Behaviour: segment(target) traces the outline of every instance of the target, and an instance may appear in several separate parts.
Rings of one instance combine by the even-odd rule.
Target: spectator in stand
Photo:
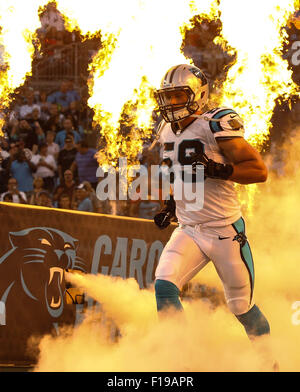
[[[79,133],[75,130],[74,129],[73,122],[71,119],[67,118],[66,118],[63,123],[64,129],[57,134],[55,140],[55,141],[59,146],[61,150],[63,148],[65,144],[65,140],[67,133],[69,133],[73,134],[75,144],[77,144],[81,139],[81,137]]]
[[[86,129],[92,129],[93,127],[93,119],[94,113],[93,109],[90,108],[87,103],[88,99],[88,96],[85,95],[84,99],[80,99],[82,100],[77,104],[79,113],[80,123],[81,126]]]
[[[0,200],[3,201],[4,201],[6,195],[11,195],[13,204],[14,203],[25,204],[27,203],[27,198],[24,192],[18,190],[18,184],[16,179],[14,178],[10,178],[8,181],[8,188],[7,192],[2,193],[1,196]]]
[[[19,150],[19,142],[15,142],[17,143],[10,143],[9,149],[10,161],[12,162]]]
[[[37,151],[38,149],[37,143],[36,145],[35,143],[33,147],[32,150],[25,150],[26,149],[25,142],[23,139],[21,139],[16,143],[17,151],[18,152],[24,150],[26,151],[23,152],[32,151]],[[29,158],[27,159],[31,159],[31,157]],[[25,155],[27,156],[27,154]],[[34,153],[35,155],[35,152]],[[28,156],[29,157],[29,154]]]
[[[40,115],[40,107],[35,102],[35,97],[33,89],[29,89],[27,93],[26,99],[26,103],[20,107],[19,114],[21,120],[23,119],[27,119],[31,114],[34,109],[38,109]]]
[[[47,101],[50,103],[54,103],[58,104],[62,113],[63,113],[68,110],[70,104],[73,100],[73,96],[69,94],[68,95],[68,90],[69,86],[67,81],[63,81],[60,86],[60,90],[54,92],[48,96]]]
[[[39,193],[43,191],[47,191],[44,188],[44,182],[42,177],[35,177],[33,183],[33,191],[29,199],[29,204],[32,205],[37,205],[37,198]]]
[[[39,106],[40,110],[40,118],[44,123],[44,125],[49,118],[50,116],[50,108],[51,104],[47,101],[47,95],[46,91],[40,91],[39,93],[37,105]]]
[[[20,140],[24,141],[24,147],[30,149],[31,151],[34,145],[38,145],[38,136],[35,130],[29,124],[27,120],[21,120],[19,123],[14,125],[11,131],[10,136],[10,140],[14,142],[16,141],[20,141]]]
[[[36,170],[36,166],[26,156],[24,150],[20,150],[16,155],[14,159],[11,164],[10,169],[11,176],[15,178],[17,182],[19,190],[25,193],[27,197],[33,190],[33,174]]]
[[[66,170],[71,168],[72,165],[75,160],[77,152],[77,149],[74,144],[74,139],[73,135],[68,133],[65,140],[65,144],[63,149],[59,152],[57,161],[58,165],[58,173],[61,184],[63,181],[63,174]],[[74,177],[76,178],[77,177],[77,173],[74,172]]]
[[[94,212],[94,210],[92,202],[90,198],[89,197],[89,193],[84,184],[80,184],[80,185],[76,187],[76,191],[75,195],[77,204],[77,210],[80,211],[90,212]]]
[[[48,154],[48,148],[47,144],[42,144],[39,149],[39,155],[35,155],[32,159],[32,162],[36,165],[37,169],[35,175],[42,178],[44,183],[44,187],[50,194],[53,191],[55,183],[55,175],[57,168],[56,162],[54,158],[51,154]]]
[[[58,207],[62,209],[72,209],[71,200],[69,195],[64,193],[60,195],[58,202]]]
[[[74,199],[75,193],[76,184],[73,178],[73,174],[71,170],[66,170],[64,173],[64,178],[63,183],[62,181],[60,185],[58,185],[54,191],[53,200],[55,202],[57,202],[62,194],[66,194],[70,197],[71,203],[72,203]]]
[[[95,159],[96,150],[88,147],[87,142],[83,140],[78,144],[76,157],[71,167],[73,174],[77,168],[79,180],[80,183],[82,183],[85,181],[89,182],[96,191],[98,181],[97,180],[96,173],[99,166],[96,157]]]
[[[45,123],[41,118],[41,113],[39,109],[35,108],[34,108],[32,112],[27,115],[27,121],[31,127],[33,127],[37,124],[34,123],[38,123],[39,127],[43,129],[41,130],[45,129]]]
[[[40,113],[36,107],[28,118],[27,121],[30,126],[34,131],[37,136],[38,141],[38,145],[39,145],[45,142],[44,123],[40,118]]]
[[[49,113],[50,111],[50,116],[46,122],[45,125],[45,129],[48,130],[52,130],[56,134],[63,129],[63,126],[62,126],[64,118],[64,115],[59,112],[59,109],[57,104],[51,104],[50,106]]]
[[[74,101],[78,102],[82,99],[81,98],[79,94],[74,87],[74,82],[72,80],[68,80],[67,82],[66,80],[67,86],[67,93],[70,98],[71,102],[70,103],[74,102]]]
[[[70,107],[69,108],[65,113],[65,117],[71,119],[74,125],[75,129],[77,129],[80,135],[83,136],[84,134],[84,130],[81,124],[81,114],[78,108],[78,102],[76,101],[74,101],[70,103]]]
[[[49,130],[46,134],[46,143],[48,147],[48,154],[52,155],[54,158],[57,163],[58,156],[60,151],[58,144],[54,142],[55,137],[55,133],[53,131]]]
[[[86,190],[91,201],[93,206],[93,211],[95,212],[102,213],[100,212],[104,213],[104,206],[106,205],[105,201],[103,202],[98,199],[96,194],[95,190],[88,181],[84,181],[83,184]]]
[[[51,196],[47,191],[41,191],[37,196],[37,204],[35,205],[51,208],[53,207],[52,203]]]
[[[7,137],[0,136],[0,151],[5,152],[7,153],[5,154],[9,154],[8,152],[10,148],[10,145]]]
[[[20,109],[22,105],[26,102],[26,95],[24,95],[20,92],[17,92],[17,91],[12,95],[13,99],[12,104],[10,111],[8,115],[8,123],[9,127],[12,127],[13,126],[15,121],[17,120],[18,122],[20,119]]]
[[[91,128],[92,126],[93,116],[92,111],[88,106],[86,102],[86,104],[82,101],[75,101],[70,104],[70,113],[78,124],[77,129],[80,135],[84,138],[84,130],[87,128]],[[88,125],[90,120],[90,126]]]

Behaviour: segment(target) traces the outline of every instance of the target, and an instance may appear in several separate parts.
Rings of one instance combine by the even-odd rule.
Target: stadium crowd
[[[100,213],[108,213],[149,218],[160,208],[160,203],[148,201],[134,202],[100,201],[96,195],[96,190],[98,181],[96,174],[98,163],[95,155],[97,151],[95,142],[93,146],[88,143],[86,135],[86,126],[87,120],[85,112],[80,111],[81,97],[70,81],[62,81],[59,89],[47,95],[34,90],[30,87],[25,87],[15,100],[11,108],[6,115],[6,123],[4,129],[5,137],[1,139],[0,164],[0,201],[19,203]],[[146,154],[140,159],[145,160]]]
[[[99,200],[96,195],[97,180],[96,173],[98,165],[95,155],[98,143],[88,141],[87,134],[92,123],[93,112],[87,108],[86,99],[75,86],[72,79],[58,81],[55,91],[45,91],[42,82],[40,88],[34,88],[27,82],[15,95],[10,108],[5,114],[4,138],[1,138],[0,149],[0,201],[101,213],[125,215],[151,219],[160,208],[161,203],[150,200],[143,201],[113,202]],[[213,42],[221,27],[220,23],[205,21],[195,24],[194,29],[186,33],[183,50],[186,56],[193,58],[195,65],[203,69],[211,81],[222,81],[227,70],[234,59]],[[40,15],[42,26],[38,33],[41,44],[43,60],[46,56],[51,57],[55,49],[81,39],[77,33],[68,33],[64,28],[64,23],[58,11],[51,5]],[[300,122],[300,107],[298,99],[293,104],[291,109],[286,102],[278,100],[272,121],[271,135],[276,143],[282,143],[282,127],[293,130]],[[293,17],[286,29],[289,36],[289,43],[282,54],[290,61],[290,65],[293,70],[293,80],[300,85],[300,66],[292,63],[292,43],[300,40],[300,16],[298,11]],[[146,148],[141,158],[142,163],[158,162],[159,151],[147,152]]]

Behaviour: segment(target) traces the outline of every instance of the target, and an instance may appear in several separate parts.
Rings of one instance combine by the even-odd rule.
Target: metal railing
[[[82,74],[86,74],[88,64],[92,57],[94,51],[80,43],[74,43],[58,48],[49,48],[48,53],[33,61],[32,71],[31,84],[35,86],[41,86],[50,88],[55,86],[63,80],[68,79],[72,79],[75,85],[79,85],[82,80]]]

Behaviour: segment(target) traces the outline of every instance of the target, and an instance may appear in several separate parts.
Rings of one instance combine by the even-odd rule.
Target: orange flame
[[[8,107],[11,99],[9,95],[18,87],[24,83],[26,77],[31,71],[31,64],[34,47],[32,42],[36,29],[41,25],[38,16],[38,7],[47,1],[42,1],[30,0],[25,2],[21,2],[16,0],[11,0],[0,2],[0,43],[4,48],[4,58],[5,66],[3,70],[0,70],[0,108],[1,112]],[[0,135],[3,135],[2,130],[4,119],[0,119]]]

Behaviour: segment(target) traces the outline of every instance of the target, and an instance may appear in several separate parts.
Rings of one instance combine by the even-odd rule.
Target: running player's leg
[[[193,229],[189,229],[177,228],[173,233],[169,241],[165,247],[160,258],[155,274],[156,279],[155,284],[155,292],[158,311],[165,310],[167,307],[172,306],[181,311],[182,307],[179,297],[180,291],[185,283],[186,283],[191,279],[208,263],[209,259],[200,249],[194,241],[192,237],[192,233]]]
[[[269,323],[254,301],[253,293],[254,287],[254,265],[251,250],[245,234],[245,225],[242,218],[232,225],[226,227],[219,230],[219,235],[214,238],[212,247],[209,255],[213,262],[224,287],[225,297],[228,306],[231,311],[243,325],[247,334],[250,339],[270,333]]]
[[[270,327],[267,319],[255,303],[253,295],[254,283],[254,265],[250,247],[245,234],[245,225],[242,218],[232,225],[223,230],[215,241],[214,251],[212,255],[215,267],[223,283],[226,298],[229,308],[243,326],[249,338],[253,343],[256,350],[261,356],[263,369],[278,371],[279,366],[274,356],[270,342]],[[259,339],[262,335],[265,339]]]

